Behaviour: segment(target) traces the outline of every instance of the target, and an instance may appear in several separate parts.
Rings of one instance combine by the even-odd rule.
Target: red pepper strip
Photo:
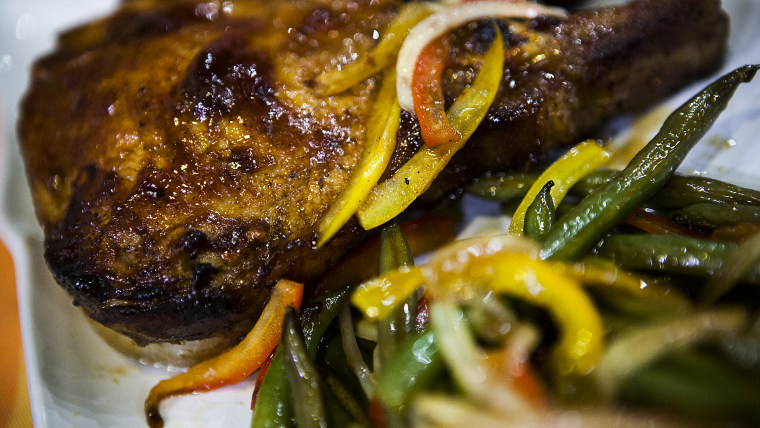
[[[442,77],[449,51],[449,40],[447,36],[443,36],[428,44],[421,52],[412,77],[412,93],[415,112],[420,125],[420,129],[423,141],[431,147],[446,143],[456,143],[461,139],[461,135],[451,124],[446,114],[445,103],[442,86]]]
[[[539,378],[528,359],[516,361],[508,348],[502,348],[495,351],[487,352],[488,360],[492,365],[492,373],[504,376],[506,376],[505,382],[514,386],[526,400],[537,408],[543,407],[547,404],[548,400],[545,386]]]
[[[336,265],[321,279],[317,286],[312,288],[314,296],[347,285],[359,284],[377,275],[379,271],[379,262],[380,242],[379,237],[374,237],[360,245],[338,261]],[[401,227],[413,256],[430,252],[455,239],[455,224],[449,217],[431,215],[402,223]]]
[[[461,149],[486,115],[489,108],[499,89],[504,67],[504,52],[501,33],[497,31],[494,41],[486,54],[482,65],[472,85],[464,89],[447,113],[451,124],[458,130],[462,137],[458,143],[442,145],[433,149],[424,144],[417,153],[390,177],[375,187],[358,210],[357,215],[361,225],[368,230],[387,222],[402,212],[420,195],[429,188],[433,181],[444,168],[457,151]]]
[[[674,234],[704,238],[708,235],[690,229],[670,221],[662,217],[638,208],[631,214],[623,220],[624,224],[631,226],[648,233],[655,234]]]
[[[275,285],[270,298],[254,327],[240,343],[226,352],[192,367],[186,372],[160,382],[151,389],[144,406],[147,421],[150,428],[163,427],[163,421],[159,412],[159,405],[162,400],[175,395],[212,390],[228,384],[234,384],[246,378],[264,363],[277,345],[281,335],[284,315],[288,306],[299,308],[303,295],[303,285],[289,280],[281,280]]]
[[[517,388],[527,400],[535,405],[540,406],[547,404],[547,395],[545,386],[539,379],[538,375],[532,367],[529,362],[526,361],[519,364],[519,366],[512,372],[514,383]]]

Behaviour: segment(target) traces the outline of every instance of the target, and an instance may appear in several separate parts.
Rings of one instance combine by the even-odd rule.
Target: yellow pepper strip
[[[685,313],[692,310],[693,306],[689,299],[676,289],[664,287],[660,284],[619,268],[613,263],[607,260],[590,258],[581,262],[571,263],[565,263],[559,262],[553,263],[554,268],[559,272],[563,273],[586,285],[593,286],[600,286],[625,292],[629,295],[641,298],[658,306],[664,305],[670,313]]]
[[[396,135],[399,127],[400,111],[396,95],[395,82],[395,70],[391,69],[385,76],[367,125],[365,146],[355,172],[348,186],[331,206],[329,210],[319,225],[319,238],[318,247],[324,245],[348,220],[356,211],[378,181],[390,160],[396,145]]]
[[[457,151],[461,149],[485,116],[499,88],[504,66],[504,52],[501,33],[497,30],[497,36],[485,56],[483,64],[473,84],[464,90],[449,109],[447,115],[452,126],[458,131],[462,138],[458,141],[451,144],[443,144],[433,148],[423,145],[413,157],[389,178],[374,188],[357,213],[361,225],[366,229],[372,229],[390,220],[407,208],[413,201],[427,189]]]
[[[160,382],[152,388],[144,404],[146,417],[149,426],[153,428],[164,426],[159,411],[159,405],[162,400],[175,395],[212,390],[228,384],[234,384],[244,379],[265,363],[279,342],[285,313],[289,306],[299,309],[303,295],[303,284],[281,279],[274,287],[270,299],[253,328],[239,344],[222,354],[193,366],[186,372]]]
[[[633,274],[620,269],[612,263],[604,260],[595,261],[589,260],[588,262],[566,263],[558,262],[553,264],[555,269],[575,278],[578,281],[585,284],[596,284],[607,285],[634,295],[638,295],[642,296],[647,292],[649,285],[645,279]]]
[[[468,246],[457,245],[458,251],[442,250],[448,257],[431,256],[431,262],[420,268],[392,271],[374,281],[362,284],[352,297],[352,302],[371,318],[379,318],[407,296],[421,284],[425,284],[433,299],[466,299],[476,295],[476,288],[484,287],[499,293],[509,294],[547,309],[560,327],[561,339],[554,352],[557,371],[560,376],[582,376],[593,370],[604,349],[604,328],[597,310],[578,282],[555,268],[553,264],[540,260],[534,251],[522,252],[509,245],[507,240],[500,241],[492,237],[475,240]]]
[[[342,68],[325,72],[317,77],[317,92],[324,95],[333,95],[344,91],[383,70],[394,61],[409,30],[433,12],[427,4],[419,2],[405,4],[386,29],[384,34],[379,42],[372,51],[360,56],[359,60]]]
[[[575,146],[559,159],[550,165],[533,184],[513,215],[508,233],[513,236],[522,236],[526,211],[543,187],[550,179],[555,183],[551,190],[551,194],[555,207],[559,204],[572,186],[590,172],[604,165],[609,161],[611,154],[603,149],[592,140],[587,140]]]
[[[458,293],[465,296],[469,294],[468,287],[485,286],[498,293],[505,293],[522,299],[547,309],[559,326],[561,333],[561,339],[554,352],[559,376],[586,375],[593,369],[604,350],[604,329],[600,316],[590,299],[575,280],[556,271],[550,264],[523,254],[506,252],[482,257],[470,257],[455,275],[438,268],[434,280],[426,275],[426,279],[435,298],[439,293],[435,290],[440,289],[445,293],[458,288]]]
[[[385,318],[397,305],[411,295],[417,288],[425,283],[425,278],[420,267],[406,267],[385,273],[371,280],[367,280],[357,287],[351,299],[353,304],[362,311],[369,320],[377,320]],[[431,256],[428,265],[440,267],[445,265],[450,260],[456,260],[459,253],[466,253],[478,256],[490,255],[500,251],[518,252],[538,259],[540,249],[535,242],[529,240],[510,237],[500,234],[459,240],[451,243],[435,251]],[[410,233],[404,233],[408,237],[414,238]],[[411,238],[410,245],[415,242]]]
[[[397,270],[391,271],[361,284],[354,292],[351,298],[352,303],[368,318],[372,320],[382,320],[398,305],[402,303],[423,284],[424,280],[420,267],[402,267]]]

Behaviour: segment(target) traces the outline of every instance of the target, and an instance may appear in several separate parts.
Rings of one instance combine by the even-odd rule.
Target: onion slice
[[[567,17],[566,11],[561,8],[544,6],[532,3],[508,3],[502,0],[485,0],[456,4],[445,8],[427,17],[412,28],[403,43],[399,52],[397,62],[397,93],[401,108],[409,112],[415,111],[412,93],[412,79],[416,63],[423,49],[432,41],[453,29],[475,20],[489,18],[516,18],[531,19],[541,15],[559,17]]]

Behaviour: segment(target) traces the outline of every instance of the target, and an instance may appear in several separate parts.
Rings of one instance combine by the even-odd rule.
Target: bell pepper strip
[[[548,167],[533,184],[516,210],[512,217],[508,232],[511,236],[522,236],[524,232],[525,214],[528,208],[538,195],[545,184],[551,180],[554,184],[550,192],[555,206],[559,205],[572,186],[587,174],[604,165],[609,161],[612,155],[592,140],[587,140],[575,146]]]
[[[452,144],[457,142],[461,137],[457,130],[452,126],[446,114],[444,96],[442,86],[442,77],[449,51],[449,40],[445,35],[429,43],[421,52],[413,74],[412,85],[415,113],[419,122],[422,139],[430,148],[443,144]]]
[[[742,310],[735,308],[725,308],[708,311],[703,311],[639,328],[620,337],[611,343],[607,351],[601,359],[594,377],[597,386],[604,397],[613,398],[625,380],[643,366],[653,361],[667,352],[709,339],[738,333],[746,326],[747,316]]]
[[[622,221],[623,224],[634,227],[642,231],[652,234],[674,234],[690,236],[701,238],[707,237],[706,234],[693,230],[650,212],[640,209],[636,209]]]
[[[464,90],[456,100],[447,113],[450,122],[463,138],[455,143],[443,145],[434,149],[424,144],[415,155],[389,178],[376,186],[358,210],[357,215],[362,226],[366,229],[372,229],[390,220],[407,208],[416,198],[429,188],[432,182],[448,163],[452,156],[463,147],[485,116],[499,88],[504,66],[504,51],[501,34],[497,30],[497,36],[486,54],[480,70],[472,85]]]
[[[395,60],[402,43],[410,29],[433,12],[428,4],[420,2],[407,3],[399,10],[398,14],[385,30],[383,36],[375,47],[369,52],[360,56],[358,60],[341,68],[325,72],[316,78],[316,91],[323,95],[333,95],[346,91],[357,84],[387,68]]]
[[[425,275],[427,283],[434,296],[456,294],[467,296],[471,287],[485,286],[497,293],[505,293],[522,299],[547,309],[558,325],[561,332],[561,338],[554,351],[555,368],[561,377],[586,375],[593,369],[604,348],[604,329],[600,316],[590,299],[575,280],[556,271],[551,265],[524,254],[504,252],[491,255],[476,257],[461,253],[459,260],[451,260],[447,270],[443,266],[433,267],[431,272]]]
[[[541,338],[538,328],[530,324],[516,323],[509,335],[508,342],[503,346],[494,350],[486,351],[487,359],[494,377],[516,389],[534,408],[545,408],[548,403],[548,397],[545,386],[533,369],[530,360],[530,356],[538,345]]]
[[[372,320],[384,319],[397,307],[405,301],[425,282],[421,269],[417,267],[403,267],[379,276],[364,283],[357,287],[351,298],[352,303],[368,318]]]
[[[480,19],[489,18],[515,18],[532,19],[540,15],[564,18],[568,14],[561,8],[544,6],[534,3],[509,3],[502,0],[483,0],[478,2],[468,3],[457,3],[446,7],[427,17],[410,30],[399,51],[396,64],[397,70],[397,91],[401,108],[409,112],[415,112],[412,87],[413,73],[419,58],[420,54],[429,43],[456,28],[467,23]],[[461,132],[463,139],[465,134]]]
[[[289,280],[281,280],[274,287],[269,300],[254,327],[239,344],[222,354],[193,366],[186,372],[160,382],[152,388],[145,402],[145,414],[149,427],[163,427],[163,421],[159,412],[159,405],[162,400],[175,395],[212,390],[225,385],[237,383],[248,376],[265,363],[276,346],[281,334],[284,315],[288,307],[300,307],[303,291],[303,285]]]
[[[518,241],[504,237],[491,237],[474,239],[453,245],[453,249],[445,249],[432,256],[430,261],[422,267],[402,268],[385,274],[358,287],[351,298],[352,303],[364,312],[365,316],[376,319],[385,316],[394,306],[412,293],[420,284],[424,283],[434,302],[440,298],[456,300],[471,297],[476,289],[482,287],[498,293],[512,295],[547,309],[559,326],[562,336],[554,352],[554,360],[558,375],[562,377],[584,376],[593,369],[604,348],[604,329],[598,312],[577,281],[558,271],[549,263],[541,261],[533,245],[524,245],[525,251],[520,251]]]
[[[277,347],[259,386],[257,382],[258,394],[255,404],[253,418],[251,426],[255,428],[270,428],[286,426],[290,424],[293,417],[293,405],[291,401],[291,392],[288,384],[282,347]],[[310,357],[314,358],[319,344],[324,333],[348,298],[348,287],[342,287],[322,294],[317,298],[310,301],[301,310],[301,326]]]
[[[554,268],[558,271],[571,277],[586,286],[599,287],[622,292],[626,295],[635,297],[667,307],[670,313],[685,313],[693,310],[693,305],[689,299],[677,290],[668,288],[646,278],[621,269],[610,261],[599,258],[587,258],[580,262],[571,263],[559,262],[553,263]]]
[[[400,113],[395,92],[395,73],[391,70],[384,78],[367,126],[365,147],[349,184],[333,204],[321,221],[318,230],[319,236],[318,247],[324,245],[349,219],[356,211],[378,181],[390,160],[396,145],[396,135],[399,127]]]
[[[267,360],[264,362],[258,371],[253,390],[250,408],[252,411],[255,407],[257,398],[259,394],[260,389],[269,367],[274,357],[275,357],[276,350],[271,353]]]
[[[606,233],[667,183],[688,153],[708,130],[726,106],[739,85],[752,80],[760,65],[748,65],[737,69],[720,78],[684,104],[668,117],[658,133],[631,161],[627,167],[601,188],[584,199],[561,218],[546,238],[541,258],[579,259]]]
[[[742,222],[729,226],[720,227],[714,230],[710,235],[710,239],[718,241],[726,242],[739,243],[743,242],[748,238],[756,234],[760,233],[760,223],[746,223]]]
[[[374,320],[383,319],[397,306],[412,294],[420,286],[425,284],[426,279],[421,270],[429,265],[444,266],[448,260],[456,259],[458,254],[468,252],[480,256],[489,255],[502,251],[520,252],[535,258],[539,255],[539,247],[532,241],[501,235],[497,235],[459,240],[441,248],[432,254],[426,266],[420,267],[403,267],[393,271],[387,272],[364,282],[355,289],[351,298],[352,304],[361,310],[367,319]],[[426,301],[434,297],[430,295],[429,289],[425,289]]]

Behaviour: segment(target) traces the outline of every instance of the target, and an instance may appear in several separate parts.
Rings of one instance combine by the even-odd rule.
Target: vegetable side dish
[[[466,3],[274,4],[254,12],[250,3],[196,4],[191,17],[181,13],[189,4],[126,3],[118,15],[64,34],[60,50],[38,63],[23,122],[24,150],[38,215],[46,231],[46,257],[57,279],[96,322],[105,337],[143,356],[172,361],[163,344],[195,345],[196,351],[181,356],[184,363],[203,361],[153,387],[144,405],[149,426],[161,426],[159,404],[167,397],[234,384],[259,369],[252,426],[513,426],[562,424],[570,415],[583,425],[665,425],[707,421],[752,424],[759,408],[757,284],[760,273],[760,193],[719,181],[674,175],[676,169],[718,116],[741,83],[751,81],[760,65],[746,65],[720,78],[670,115],[659,134],[621,171],[603,169],[611,155],[592,139],[578,144],[543,169],[532,168],[559,145],[576,141],[614,114],[640,108],[720,64],[728,24],[718,2],[635,2],[631,5],[574,13],[536,3],[488,1]],[[467,191],[502,201],[512,220],[508,233],[452,242],[453,221],[430,216],[401,224],[402,213],[458,192],[480,175]],[[57,107],[42,105],[42,91],[62,81],[71,125],[53,133],[60,142],[83,145],[73,153],[40,145],[54,128],[35,125]],[[167,73],[146,73],[151,50],[181,46],[180,55],[156,61]],[[413,256],[432,251],[427,261],[415,267]],[[356,247],[370,229],[382,232]],[[126,18],[129,24],[115,29],[110,20]],[[491,173],[521,166],[528,172]],[[354,30],[353,39],[333,40]]]

